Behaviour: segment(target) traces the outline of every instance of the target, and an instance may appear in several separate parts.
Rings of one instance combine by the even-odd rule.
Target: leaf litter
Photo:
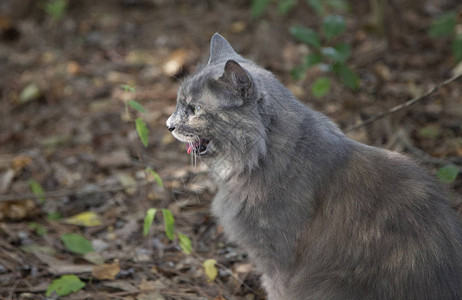
[[[405,8],[402,16],[415,15],[419,22],[411,23],[410,18],[396,19],[403,29],[389,28],[392,41],[366,34],[359,21],[348,19],[346,36],[355,43],[351,55],[352,65],[361,77],[362,85],[358,92],[344,91],[331,79],[330,93],[319,99],[310,96],[310,86],[319,76],[319,70],[309,71],[304,81],[294,82],[290,76],[290,69],[304,53],[288,35],[289,23],[304,22],[306,15],[295,14],[288,19],[268,15],[268,29],[251,17],[249,9],[230,4],[210,5],[211,12],[206,12],[206,6],[186,4],[180,9],[173,5],[151,4],[158,1],[121,1],[116,3],[82,3],[67,8],[60,20],[50,19],[38,4],[31,9],[38,14],[25,15],[10,22],[22,32],[17,43],[0,42],[0,57],[4,58],[4,79],[0,84],[2,103],[0,115],[0,296],[21,299],[31,295],[43,298],[50,289],[73,292],[68,296],[94,299],[117,297],[133,299],[265,299],[259,287],[259,277],[242,251],[226,243],[222,228],[216,224],[209,211],[210,202],[216,189],[200,162],[195,169],[181,146],[165,128],[165,120],[173,111],[179,82],[208,54],[208,38],[219,29],[246,54],[252,53],[258,62],[270,67],[286,85],[290,85],[301,100],[326,113],[344,128],[360,120],[399,104],[439,82],[450,72],[460,73],[461,64],[456,65],[442,55],[450,46],[438,41],[430,45],[419,24],[428,24],[428,16],[416,14],[417,9]],[[462,157],[461,86],[454,83],[428,101],[354,133],[362,142],[394,150],[409,152],[433,170],[434,174],[453,187],[454,206],[461,212],[462,179],[459,171]],[[185,18],[183,23],[172,22],[171,15],[195,13],[204,18]],[[411,145],[400,143],[396,128],[401,128]],[[146,212],[153,208],[159,209],[158,214],[145,222]],[[77,243],[62,241],[61,236],[79,236]],[[435,165],[435,159],[448,159],[447,164]],[[422,149],[429,156],[423,156],[416,149]],[[140,142],[138,135],[142,136],[146,147]],[[141,118],[136,129],[135,118]]]

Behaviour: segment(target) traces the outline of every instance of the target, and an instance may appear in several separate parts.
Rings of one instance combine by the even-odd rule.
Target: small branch
[[[391,114],[401,110],[410,106],[426,98],[442,88],[443,87],[462,77],[462,73],[454,76],[438,84],[431,89],[426,93],[420,96],[411,99],[403,103],[392,108],[385,112],[375,115],[364,121],[356,125],[351,126],[345,129],[344,132],[349,132],[361,128],[370,124]]]
[[[424,151],[414,146],[412,143],[402,130],[399,130],[397,134],[397,139],[400,144],[410,152],[413,156],[417,157],[420,161],[434,165],[439,166],[444,166],[449,164],[454,166],[458,168],[461,173],[462,171],[462,167],[457,164],[462,162],[458,158],[452,159],[432,157]]]

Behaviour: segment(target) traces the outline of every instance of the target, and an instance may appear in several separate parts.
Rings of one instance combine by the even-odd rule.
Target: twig
[[[431,156],[424,151],[414,146],[412,143],[403,131],[404,130],[399,130],[397,134],[397,139],[400,144],[421,161],[438,166],[442,166],[450,164],[458,168],[461,173],[462,171],[462,167],[456,164],[459,162],[455,160],[433,157]]]
[[[373,116],[366,120],[358,124],[348,127],[343,131],[348,132],[361,128],[387,116],[410,106],[426,98],[442,88],[443,87],[458,79],[462,77],[462,73],[454,76],[438,84],[431,89],[426,93],[420,96],[411,99],[399,105],[393,107],[387,111],[378,114]]]
[[[13,299],[13,294],[14,296],[15,291],[19,284],[22,280],[21,278],[17,280],[16,281],[10,290],[10,292],[8,298],[9,299]]]

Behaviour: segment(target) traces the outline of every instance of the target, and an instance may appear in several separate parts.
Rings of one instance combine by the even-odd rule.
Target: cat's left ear
[[[239,56],[234,50],[228,41],[224,37],[217,33],[216,33],[211,37],[210,48],[210,55],[208,65],[212,64],[217,63],[226,59],[239,58]]]
[[[253,83],[251,78],[246,70],[234,60],[228,60],[225,65],[224,71],[223,75],[218,79],[223,82],[230,87],[240,93],[243,99],[247,98],[251,95],[253,87]]]

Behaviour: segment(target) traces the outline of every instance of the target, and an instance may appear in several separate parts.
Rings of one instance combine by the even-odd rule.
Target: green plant
[[[35,222],[30,222],[28,225],[30,229],[34,230],[37,235],[43,236],[47,234],[48,233],[47,229],[43,226]]]
[[[311,51],[305,58],[301,65],[293,69],[291,73],[294,78],[298,80],[303,79],[308,69],[315,66],[327,73],[331,72],[337,76],[342,84],[352,90],[357,90],[359,86],[359,78],[352,69],[347,66],[347,61],[351,54],[351,45],[344,43],[334,43],[332,42],[346,30],[346,24],[344,18],[339,15],[328,15],[322,18],[321,34],[312,29],[301,26],[295,26],[290,28],[290,32],[296,40],[309,46]],[[330,79],[324,76],[317,79],[312,85],[311,90],[313,95],[317,97],[321,97],[327,94],[330,89]]]
[[[458,16],[456,11],[449,11],[437,17],[432,23],[429,30],[429,34],[432,38],[449,37],[452,41],[451,43],[452,53],[454,57],[457,62],[462,60],[462,31],[457,27],[462,27],[462,19]]]
[[[171,242],[177,237],[179,241],[179,245],[184,253],[189,254],[192,252],[192,245],[190,239],[184,234],[176,232],[174,224],[175,222],[173,215],[169,209],[161,208],[164,222],[164,231]],[[136,130],[141,141],[146,148],[148,144],[148,136],[149,132],[141,118],[136,118],[135,121]],[[144,218],[143,227],[143,235],[147,236],[151,227],[158,209],[151,208],[148,209]],[[163,187],[163,182],[159,174],[149,167],[145,168],[145,174],[153,177],[159,187]],[[128,111],[128,106],[141,113],[147,112],[141,104],[134,100],[130,100],[126,102],[126,108]],[[120,87],[127,93],[133,93],[136,91],[134,87],[125,84]]]
[[[251,4],[251,13],[252,17],[257,18],[262,16],[267,9],[272,3],[276,4],[278,13],[281,15],[285,15],[292,11],[299,3],[299,0],[253,0]],[[332,11],[349,11],[349,4],[344,0],[305,0],[313,9],[318,15],[324,15]]]
[[[67,5],[67,0],[50,0],[44,3],[43,9],[55,20],[60,20],[64,15],[66,11]]]
[[[79,254],[86,254],[94,251],[93,247],[91,242],[84,237],[80,235],[72,233],[68,233],[61,235],[60,238],[63,243],[68,250],[74,253]]]
[[[46,296],[48,297],[55,293],[59,296],[65,296],[73,292],[77,292],[87,285],[79,279],[76,275],[64,275],[59,278],[54,280],[48,287],[46,291]]]
[[[41,185],[34,179],[29,179],[27,182],[32,193],[37,199],[40,203],[41,204],[43,204],[45,201],[45,194],[43,189]]]
[[[339,38],[346,31],[346,23],[343,17],[337,13],[348,11],[349,7],[348,3],[344,0],[306,0],[315,13],[321,18],[321,25],[318,31],[316,30],[302,26],[294,26],[290,28],[290,32],[296,40],[309,46],[310,52],[304,59],[302,63],[291,71],[292,78],[299,80],[304,78],[308,69],[317,66],[319,69],[327,74],[331,73],[339,78],[341,84],[353,90],[357,90],[360,82],[359,78],[353,70],[346,64],[351,55],[351,48],[350,44],[338,42]],[[251,8],[252,16],[257,17],[261,16],[271,3],[277,3],[278,12],[283,15],[291,11],[300,2],[297,0],[253,0]],[[316,97],[323,97],[328,93],[331,87],[331,79],[327,76],[321,76],[315,80],[311,86],[311,92]]]
[[[142,118],[136,118],[135,123],[135,127],[139,137],[144,147],[147,148],[148,146],[148,139],[149,131],[147,128],[146,124],[143,120]],[[128,106],[132,107],[132,108],[141,113],[145,113],[146,111],[142,105],[136,101],[132,99],[126,102],[126,109],[128,113]],[[130,85],[125,84],[120,86],[126,93],[133,93],[137,90],[136,89]]]
[[[436,176],[441,182],[446,183],[450,183],[454,182],[458,175],[459,174],[459,170],[456,166],[452,165],[447,165],[438,169]]]
[[[167,236],[171,241],[175,240],[175,236],[177,236],[179,241],[179,245],[182,249],[185,254],[190,254],[192,251],[192,245],[190,239],[185,235],[181,233],[175,232],[174,219],[173,215],[169,209],[161,209],[163,217],[164,223],[164,229]],[[144,220],[143,231],[143,235],[146,236],[148,235],[150,227],[151,227],[157,211],[159,209],[152,208],[147,210]]]

